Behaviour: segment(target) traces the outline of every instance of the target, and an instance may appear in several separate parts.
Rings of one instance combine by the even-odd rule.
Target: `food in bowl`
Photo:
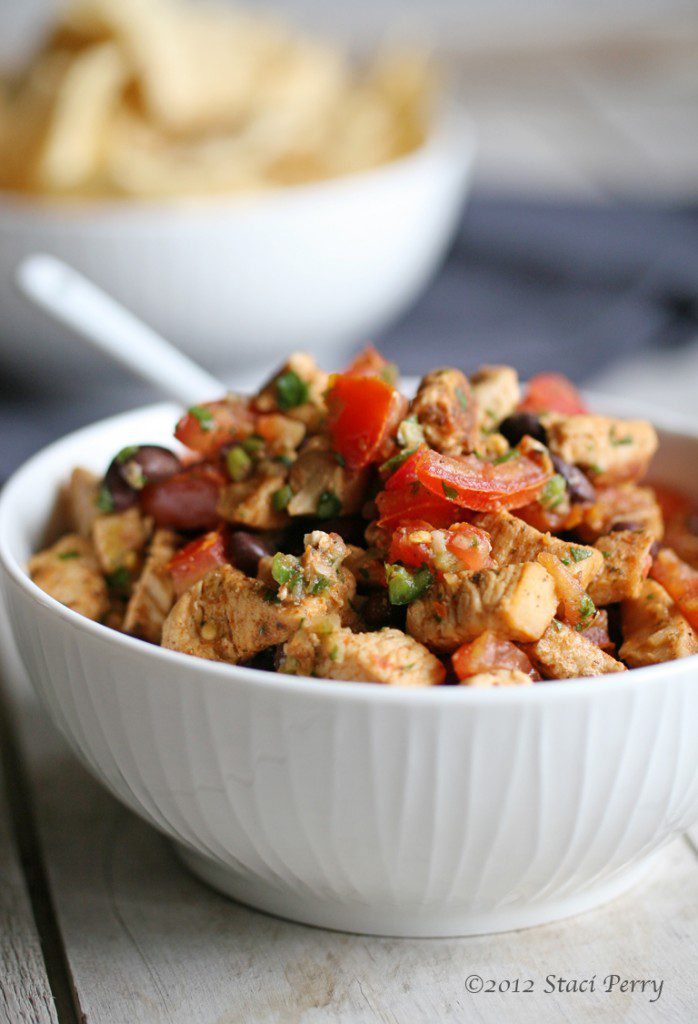
[[[62,497],[69,530],[28,564],[36,585],[76,612],[144,640],[205,659],[264,668],[285,674],[420,687],[451,683],[480,687],[527,685],[544,680],[605,675],[698,653],[698,573],[691,503],[670,491],[639,484],[658,445],[651,423],[592,414],[570,382],[552,373],[533,378],[523,393],[515,369],[486,365],[469,377],[456,367],[433,370],[423,378],[410,402],[398,388],[398,370],[370,346],[342,373],[327,375],[308,354],[295,353],[253,397],[233,394],[191,408],[176,424],[177,452],[152,444],[128,443],[112,459],[103,478],[77,467]]]
[[[62,14],[48,40],[26,68],[0,92],[0,188],[52,197],[159,197],[248,192],[337,177],[375,167],[417,149],[425,141],[431,93],[431,74],[423,57],[413,53],[386,53],[360,72],[333,46],[295,34],[269,15],[167,0],[74,0]]]

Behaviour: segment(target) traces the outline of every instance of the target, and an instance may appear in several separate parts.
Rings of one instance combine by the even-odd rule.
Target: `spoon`
[[[204,370],[108,294],[72,267],[55,257],[45,254],[34,254],[21,261],[16,270],[16,283],[26,297],[56,320],[72,329],[91,345],[184,406],[188,407],[204,399],[223,394],[228,390],[225,384]]]

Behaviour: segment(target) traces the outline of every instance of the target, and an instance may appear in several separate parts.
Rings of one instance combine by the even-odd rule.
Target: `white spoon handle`
[[[216,398],[227,390],[225,385],[184,355],[110,296],[69,265],[50,255],[36,254],[24,259],[17,268],[16,280],[23,294],[55,319],[70,327],[95,347],[158,388],[164,393],[187,407],[201,401]]]

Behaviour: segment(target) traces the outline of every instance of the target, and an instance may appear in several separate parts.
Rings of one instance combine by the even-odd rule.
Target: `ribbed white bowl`
[[[18,261],[36,251],[57,255],[89,276],[174,343],[207,364],[226,369],[266,365],[288,352],[289,344],[312,350],[329,364],[342,364],[342,350],[382,328],[413,300],[435,270],[455,230],[471,171],[474,149],[472,130],[455,112],[439,124],[426,144],[411,154],[376,169],[330,181],[246,197],[216,197],[172,203],[125,201],[52,204],[0,195],[0,351],[36,374],[64,374],[82,360],[82,352],[66,335],[18,294],[12,282]]]
[[[645,867],[651,852],[698,819],[698,658],[594,680],[571,681],[493,692],[448,687],[424,691],[290,678],[201,661],[141,643],[78,616],[35,588],[24,572],[25,560],[39,542],[57,486],[77,462],[100,469],[126,441],[167,441],[176,412],[172,406],[158,406],[121,416],[73,434],[37,455],[9,481],[0,500],[0,562],[12,628],[33,684],[76,753],[117,797],[177,842],[184,861],[211,884],[252,905],[296,920],[340,929],[406,936],[467,934],[516,928],[552,920],[589,908],[625,890]],[[698,431],[664,431],[655,476],[685,486],[698,456]]]

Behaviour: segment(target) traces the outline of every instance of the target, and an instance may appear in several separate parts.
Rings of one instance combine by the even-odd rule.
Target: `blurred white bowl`
[[[374,170],[326,182],[288,188],[254,197],[214,198],[165,204],[124,200],[62,204],[8,195],[0,196],[0,353],[45,374],[59,371],[78,350],[66,346],[60,331],[16,293],[12,278],[18,260],[38,250],[56,255],[85,273],[184,350],[210,366],[227,369],[267,364],[296,344],[336,362],[344,346],[365,339],[403,311],[433,274],[456,228],[475,152],[471,130],[462,116],[454,113],[442,121],[423,148]]]
[[[63,439],[37,455],[8,482],[0,499],[0,565],[12,630],[33,684],[76,753],[117,797],[176,842],[183,860],[209,883],[251,905],[304,922],[346,930],[395,935],[448,935],[507,930],[553,920],[593,907],[627,889],[648,866],[650,854],[698,819],[698,656],[612,676],[486,691],[462,687],[407,688],[295,678],[201,660],[141,642],[81,617],[36,588],[25,572],[27,558],[40,542],[59,485],[78,462],[100,471],[129,438],[167,443],[177,409],[158,405],[101,422]],[[652,471],[656,480],[697,490],[698,431],[658,416],[662,445]],[[603,406],[628,416],[633,407],[610,401]]]

